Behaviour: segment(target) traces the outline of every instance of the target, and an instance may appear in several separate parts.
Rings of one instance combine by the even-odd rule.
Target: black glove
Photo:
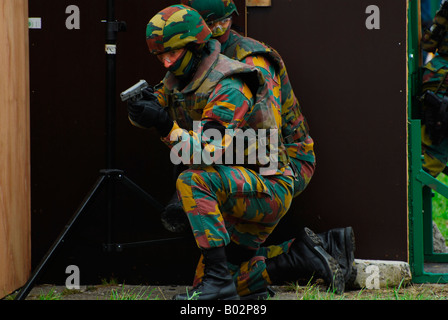
[[[128,109],[129,119],[134,123],[142,127],[147,128],[156,127],[162,137],[167,136],[171,130],[173,125],[173,122],[166,110],[160,106],[157,98],[154,94],[152,88],[147,88],[142,91],[144,97],[140,100],[131,102],[128,102]]]
[[[171,200],[165,208],[161,215],[161,221],[164,227],[169,231],[177,233],[184,232],[190,228],[190,224],[187,216],[183,209],[181,202],[178,200],[177,193],[174,193]]]

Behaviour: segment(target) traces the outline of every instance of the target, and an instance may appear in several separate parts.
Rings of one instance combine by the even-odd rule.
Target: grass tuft
[[[148,293],[148,289],[142,288],[138,288],[127,289],[123,286],[120,291],[116,290],[117,289],[112,289],[111,293],[110,300],[159,300],[158,296],[152,297],[153,291],[154,293],[155,288],[152,288]]]
[[[43,290],[41,290],[41,294],[36,298],[39,300],[62,300],[63,295],[61,293],[57,293],[54,288],[52,288],[46,293],[45,294]]]
[[[446,241],[448,246],[448,199],[436,192],[434,192],[434,196],[432,200],[432,206],[433,220],[436,224]],[[448,186],[448,177],[444,174],[440,174],[437,179],[438,180]]]

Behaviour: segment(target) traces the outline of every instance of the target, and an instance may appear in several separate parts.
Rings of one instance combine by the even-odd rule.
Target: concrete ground
[[[342,295],[337,295],[331,292],[328,292],[326,287],[322,285],[309,286],[273,286],[272,289],[276,292],[275,296],[269,299],[274,301],[283,300],[448,300],[448,285],[444,284],[409,284],[399,289],[395,288],[367,289],[360,289],[348,290]],[[81,286],[79,290],[67,290],[65,286],[45,285],[40,285],[33,288],[28,295],[26,300],[123,300],[171,300],[175,294],[186,292],[187,287],[183,286],[142,286],[120,285],[107,285]]]
[[[350,287],[346,288],[344,294],[338,295],[332,292],[319,280],[312,284],[305,283],[271,287],[276,294],[268,300],[399,300],[403,299],[410,300],[448,300],[448,284],[412,284],[411,272],[408,264],[400,261],[366,260],[355,259],[356,278]],[[174,295],[186,292],[192,288],[180,285],[155,285],[145,286],[116,284],[112,285],[94,285],[82,286],[78,289],[69,290],[65,286],[45,284],[33,287],[27,296],[25,300],[171,300]],[[4,299],[5,300],[11,299],[13,295]]]

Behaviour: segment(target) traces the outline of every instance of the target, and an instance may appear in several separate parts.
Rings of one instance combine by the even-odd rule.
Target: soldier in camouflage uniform
[[[210,39],[211,33],[201,16],[195,10],[181,5],[175,5],[162,10],[149,21],[146,33],[149,50],[158,57],[168,71],[160,85],[145,91],[143,100],[128,103],[129,119],[134,125],[145,128],[155,127],[176,159],[181,159],[188,167],[179,176],[176,183],[177,193],[190,224],[203,258],[204,272],[200,283],[194,285],[193,292],[188,293],[202,299],[235,299],[239,297],[229,269],[232,265],[227,258],[226,249],[230,243],[235,245],[244,244],[245,248],[256,252],[264,242],[289,208],[294,192],[294,174],[289,165],[289,158],[281,137],[281,112],[275,108],[263,77],[257,69],[220,55],[220,42]],[[269,164],[257,157],[256,163],[228,164],[219,160],[230,153],[239,132],[249,132],[258,135],[256,140],[250,140],[243,152],[246,157],[264,146],[268,153]],[[315,258],[329,282],[337,281],[340,270],[334,260],[327,254],[314,249],[317,245],[311,237],[307,249],[311,258]],[[197,150],[209,156],[195,161]],[[176,299],[187,299],[188,295],[177,295]],[[261,136],[262,130],[268,131],[269,135]]]
[[[212,31],[212,37],[220,41],[221,45],[221,53],[231,58],[253,66],[260,70],[265,78],[276,109],[281,110],[282,122],[282,135],[295,175],[295,197],[302,193],[309,183],[314,172],[316,161],[313,147],[314,143],[309,133],[309,128],[298,101],[293,91],[284,62],[276,50],[269,46],[254,39],[242,36],[231,28],[233,13],[238,14],[235,4],[230,0],[181,0],[181,3],[196,9],[202,16]],[[344,272],[345,282],[353,281],[354,271],[352,267],[354,262],[354,233],[351,227],[333,229],[319,235],[322,245],[332,256],[336,257]],[[284,272],[286,267],[292,271],[290,264],[282,260],[289,259],[294,253],[293,248],[300,245],[300,238],[294,243],[293,239],[282,244],[261,249],[256,256],[263,255],[267,258],[277,258],[269,260],[268,267],[270,280],[275,282],[294,281],[297,271],[294,275]],[[199,280],[201,272],[199,268],[197,277]],[[278,256],[282,253],[290,253],[286,255]]]
[[[297,99],[294,94],[283,60],[275,50],[267,45],[248,37],[244,37],[231,29],[232,14],[238,12],[232,0],[182,0],[181,3],[195,9],[202,15],[212,31],[212,37],[221,42],[221,53],[228,57],[256,67],[260,70],[266,80],[276,108],[281,111],[282,119],[282,133],[285,145],[296,171],[295,188],[295,196],[299,195],[307,186],[315,170],[314,142],[309,133],[308,125]]]
[[[447,75],[448,71],[448,2],[443,1],[440,8],[435,15],[432,26],[424,32],[421,43],[422,49],[429,52],[438,54],[423,67],[422,90],[424,94],[428,90],[437,93],[440,98],[447,93],[448,83]],[[423,169],[433,176],[436,177],[444,170],[448,161],[448,139],[445,131],[441,136],[434,136],[431,134],[434,129],[434,125],[429,112],[428,105],[423,105],[422,134]]]

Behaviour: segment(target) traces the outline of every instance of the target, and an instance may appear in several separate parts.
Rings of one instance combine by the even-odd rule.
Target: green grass
[[[110,288],[110,295],[105,297],[108,300],[161,300],[158,295],[154,295],[156,288],[152,288],[139,286],[135,287],[130,287],[122,285],[119,289]],[[68,296],[80,294],[82,301],[82,294],[88,291],[93,292],[97,291],[98,287],[94,286],[87,286],[85,290],[69,289],[65,289],[59,292],[56,290],[61,290],[54,287],[51,287],[47,289],[40,289],[40,293],[35,296],[34,300],[77,300],[75,299],[67,299]],[[13,293],[3,298],[3,300],[14,300],[17,293]],[[115,286],[111,284],[103,282],[99,287],[110,287]],[[102,294],[98,294],[97,299],[102,299]],[[162,300],[166,300],[164,296]]]
[[[296,283],[285,287],[287,292],[294,292],[296,300],[401,300],[447,300],[448,298],[446,290],[438,291],[428,286],[411,284],[406,286],[398,285],[400,286],[384,289],[375,289],[371,290],[363,288],[363,289],[351,291],[347,291],[341,295],[335,293],[323,286],[318,285],[314,283],[301,286]],[[275,296],[269,300],[276,300]]]
[[[41,294],[39,295],[37,299],[40,300],[62,300],[63,296],[62,294],[58,293],[53,289],[55,288],[51,288],[47,293],[44,293],[41,289]]]
[[[114,289],[111,292],[110,300],[159,300],[158,296],[152,297],[153,291],[154,293],[155,288],[151,289],[148,293],[148,289],[141,288],[139,289],[135,288],[131,289],[124,289],[124,287],[122,287],[121,291]]]
[[[121,289],[111,289],[109,300],[159,300],[159,296],[152,296],[156,288],[149,289],[142,287],[128,288],[123,285]],[[56,292],[55,288],[51,288],[48,292],[41,291],[41,293],[37,296],[36,300],[65,300],[66,296],[74,294],[81,294],[81,291],[77,290],[72,290],[66,289],[61,293]],[[112,286],[109,283],[108,286]]]
[[[432,200],[433,221],[435,222],[443,236],[444,236],[445,240],[448,240],[448,199],[434,191],[434,196]],[[448,176],[441,173],[437,179],[446,185],[448,185]]]
[[[292,283],[288,285],[273,288],[279,294],[267,300],[279,300],[280,296],[289,300],[393,300],[448,300],[448,289],[445,285],[431,284],[408,284],[405,286],[400,283],[397,287],[370,290],[365,288],[353,290],[347,290],[342,294],[337,294],[321,283],[317,282],[302,284]],[[109,295],[99,294],[97,298],[99,300],[169,300],[170,296],[164,296],[163,292],[159,289],[162,296],[155,295],[157,288],[155,287],[151,288],[143,286],[124,286],[121,288],[111,288]],[[40,291],[40,294],[35,296],[34,300],[72,300],[69,295],[75,294],[74,290],[57,292],[57,288],[50,287]],[[196,291],[188,298],[195,300]],[[14,296],[5,297],[5,300],[13,300]],[[77,294],[83,294],[80,290]],[[88,291],[97,291],[91,289]]]

